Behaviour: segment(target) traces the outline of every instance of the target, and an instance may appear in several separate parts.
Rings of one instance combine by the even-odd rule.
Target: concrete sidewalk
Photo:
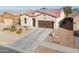
[[[62,52],[69,53],[78,53],[79,51],[79,49],[72,48],[63,46],[58,44],[46,42],[42,41],[42,43],[41,41],[39,45],[45,47],[52,49],[55,49]]]
[[[19,53],[21,52],[8,48],[9,47],[0,46],[0,53]]]

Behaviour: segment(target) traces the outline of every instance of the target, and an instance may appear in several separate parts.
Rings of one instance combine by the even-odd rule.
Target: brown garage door
[[[38,21],[38,25],[39,27],[48,28],[53,28],[53,24],[55,24],[51,21]]]

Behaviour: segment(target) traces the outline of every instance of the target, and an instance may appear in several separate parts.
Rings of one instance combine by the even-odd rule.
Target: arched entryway
[[[65,29],[72,30],[73,30],[73,18],[71,17],[67,17],[65,18],[61,21],[60,22],[60,27]]]

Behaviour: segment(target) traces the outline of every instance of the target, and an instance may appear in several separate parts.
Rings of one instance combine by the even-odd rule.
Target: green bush
[[[10,28],[4,28],[3,31],[11,30],[10,29]]]
[[[10,31],[10,32],[14,32],[18,29],[14,26],[11,26]]]
[[[22,33],[22,29],[18,29],[20,30],[16,30],[18,31],[15,33],[20,34]]]

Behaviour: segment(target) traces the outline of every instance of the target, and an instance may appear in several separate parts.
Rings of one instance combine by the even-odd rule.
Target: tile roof
[[[7,13],[9,13],[15,16],[19,16],[23,14],[25,14],[32,17],[33,16],[37,16],[33,14],[35,13],[33,12],[39,12],[47,14],[52,16],[57,17],[59,16],[62,10],[63,9],[42,9],[38,10],[0,10],[0,15],[2,15],[6,12]]]
[[[40,10],[42,9],[39,10],[35,10],[35,12],[39,12],[49,14],[49,15],[57,17],[61,15],[60,14],[63,9],[59,8],[61,9],[44,9]]]
[[[9,13],[15,16],[20,16],[21,14],[25,14],[29,16],[33,16],[33,10],[0,10],[0,15],[2,15],[6,12],[7,13]]]

